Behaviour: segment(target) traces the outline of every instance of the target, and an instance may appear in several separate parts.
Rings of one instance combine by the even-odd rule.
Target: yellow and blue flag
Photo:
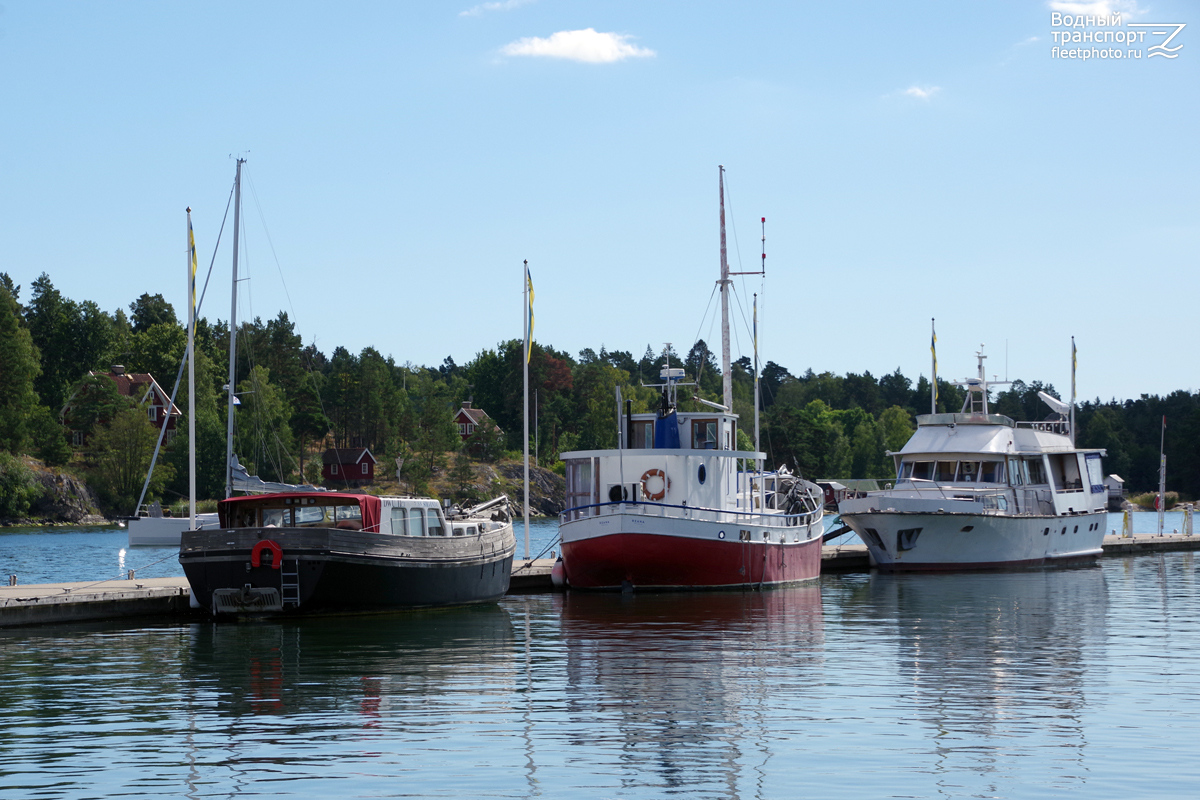
[[[534,288],[531,279],[530,273],[526,261],[525,266],[525,274],[527,285],[528,298],[527,302],[528,308],[528,321],[526,345],[526,363],[529,363],[531,355],[531,346],[533,337],[534,323],[533,305],[534,297]]]

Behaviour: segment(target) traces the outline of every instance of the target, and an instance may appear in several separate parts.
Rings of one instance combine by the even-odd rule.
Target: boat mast
[[[732,412],[732,392],[730,362],[730,345],[728,299],[728,290],[730,282],[727,254],[723,176],[724,167],[719,165],[720,229],[720,274],[722,321],[722,374],[723,404],[728,412]]]
[[[188,420],[189,454],[188,458],[189,472],[189,530],[196,530],[196,454],[195,431],[195,367],[194,348],[196,252],[190,214],[191,210],[189,206],[187,210],[188,294],[188,329],[187,350],[188,372]]]
[[[238,253],[239,249],[241,172],[245,159],[238,158],[236,164],[232,272],[232,288],[231,311],[229,325],[229,365],[227,391],[227,446],[225,472],[225,498],[232,496],[232,478],[234,411],[236,402],[235,387],[236,357],[236,333],[238,277]]]

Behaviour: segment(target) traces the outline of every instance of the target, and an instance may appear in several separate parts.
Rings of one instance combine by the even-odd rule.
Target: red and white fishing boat
[[[763,473],[764,452],[737,450],[737,415],[732,412],[728,317],[729,272],[726,258],[722,175],[721,184],[721,256],[723,405],[699,401],[710,410],[685,412],[678,409],[678,388],[695,385],[684,381],[684,371],[663,365],[660,408],[655,412],[623,415],[617,449],[562,453],[566,468],[566,509],[560,517],[564,578],[572,589],[685,589],[757,587],[806,581],[819,577],[823,531],[823,494],[816,485],[785,472]]]

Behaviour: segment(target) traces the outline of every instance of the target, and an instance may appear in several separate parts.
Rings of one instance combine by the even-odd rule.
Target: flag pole
[[[936,343],[936,333],[935,318],[931,318],[931,345],[932,367],[931,406],[931,414],[936,414],[936,406],[938,397],[937,376]]]
[[[1165,415],[1162,416],[1162,426],[1160,438],[1160,461],[1158,495],[1156,499],[1156,503],[1158,514],[1158,523],[1157,532],[1160,537],[1164,532],[1165,498],[1165,473],[1166,469],[1165,446]]]
[[[1071,439],[1072,447],[1074,447],[1076,439],[1075,420],[1076,388],[1076,376],[1077,352],[1074,337],[1072,335],[1071,340],[1072,363],[1071,374],[1071,398],[1070,421]]]
[[[528,261],[524,260],[524,279],[523,292],[525,304],[524,324],[525,334],[525,350],[523,362],[523,404],[524,408],[523,419],[524,432],[523,439],[524,469],[524,525],[525,529],[524,556],[527,560],[530,556],[529,509],[529,371],[528,367],[531,353],[532,322],[531,293],[532,286],[528,268]]]
[[[189,530],[196,530],[196,453],[195,430],[195,369],[194,346],[195,318],[195,284],[197,265],[196,251],[192,226],[190,206],[187,210],[188,286],[188,327],[187,350],[188,374],[188,430],[189,452],[188,460],[189,470]]]

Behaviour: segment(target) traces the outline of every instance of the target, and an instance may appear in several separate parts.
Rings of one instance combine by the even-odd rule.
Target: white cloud
[[[1134,16],[1144,13],[1144,10],[1139,8],[1137,0],[1048,0],[1047,5],[1051,10],[1074,15],[1082,14],[1086,16],[1103,16],[1107,17],[1119,13]]]
[[[1017,47],[1021,47],[1031,45],[1039,41],[1040,40],[1038,36],[1031,36],[1016,44]]]
[[[579,30],[556,32],[547,38],[535,37],[524,37],[501,48],[502,55],[513,56],[530,56],[556,58],[592,63],[609,63],[637,57],[654,57],[655,51],[629,43],[630,36],[613,33],[600,33],[591,28]]]
[[[537,0],[504,0],[499,2],[485,2],[463,11],[459,12],[459,16],[471,17],[472,16],[479,16],[487,12],[500,11],[509,11],[536,1]]]
[[[928,101],[936,94],[941,91],[941,87],[934,86],[928,87],[923,87],[915,85],[902,91],[904,95],[910,96],[921,100]]]

